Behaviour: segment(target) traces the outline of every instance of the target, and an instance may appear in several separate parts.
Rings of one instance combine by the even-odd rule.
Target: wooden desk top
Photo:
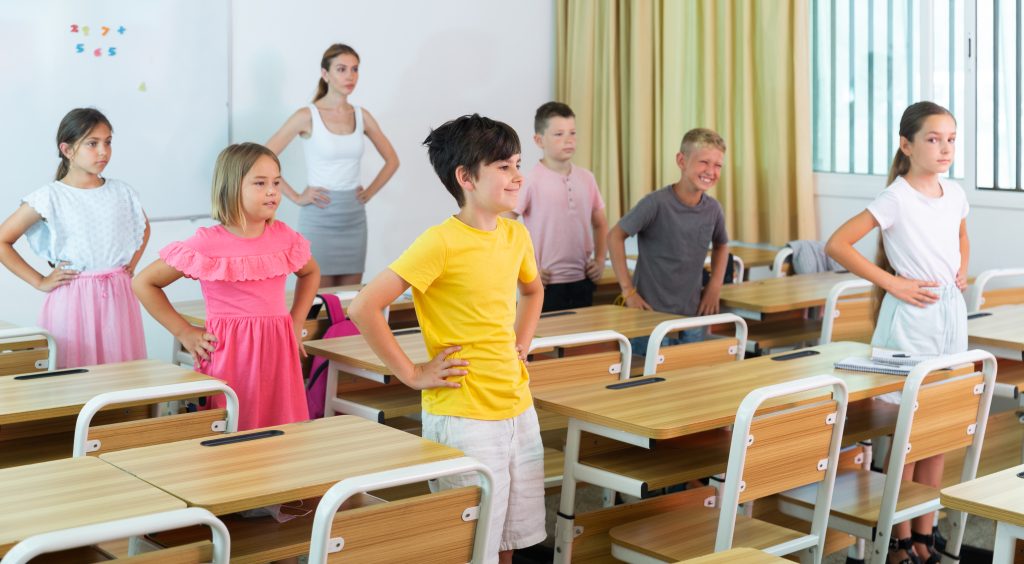
[[[729,250],[733,255],[741,259],[746,269],[757,267],[771,266],[774,262],[775,256],[781,248],[772,249],[768,249],[736,245],[730,243]]]
[[[705,367],[660,372],[656,375],[665,381],[622,389],[607,389],[607,382],[566,385],[546,385],[532,388],[536,406],[567,416],[655,439],[666,439],[723,427],[732,423],[738,406],[747,393],[758,387],[821,374],[834,374],[846,381],[850,402],[902,389],[904,377],[896,376],[835,370],[832,364],[849,356],[869,356],[870,346],[862,343],[841,342],[805,349],[820,351],[820,354],[783,361],[771,360],[786,353]],[[822,396],[821,392],[810,392],[797,396],[792,396],[764,404],[776,408],[791,407]]]
[[[205,323],[206,312],[204,299],[176,302],[172,304],[175,310],[185,318],[191,324],[201,326]],[[343,286],[320,288],[317,293],[339,293],[345,291],[359,291],[363,285],[347,285]],[[391,305],[392,312],[413,309],[413,300],[401,297]],[[295,293],[289,289],[286,293],[286,302],[290,309]],[[352,300],[342,300],[342,307],[347,311]],[[325,310],[321,309],[320,316],[326,317]]]
[[[535,336],[542,337],[600,330],[614,330],[630,338],[650,335],[655,326],[664,321],[684,317],[679,315],[608,305],[600,305],[589,307],[541,314]]]
[[[971,481],[944,488],[940,491],[940,501],[943,506],[956,510],[960,510],[978,516],[1019,526],[1024,526],[1024,479],[1018,475],[1024,475],[1024,464],[981,477]]]
[[[268,428],[284,431],[283,435],[216,446],[201,446],[202,439],[183,441],[104,454],[99,458],[183,500],[190,506],[203,507],[218,515],[279,503],[319,496],[340,480],[359,475],[463,456],[460,451],[354,416],[338,416]],[[245,431],[224,437],[250,434],[258,431]]]
[[[0,504],[6,509],[0,512],[0,556],[4,555],[20,540],[39,533],[186,507],[182,501],[94,457],[64,459],[0,470]]]
[[[605,329],[615,330],[630,338],[648,335],[659,322],[680,317],[675,315],[608,305],[602,305],[541,315],[536,332],[537,337],[550,336]],[[383,374],[391,374],[383,362],[370,350],[362,336],[352,336],[304,342],[307,353],[346,363],[351,366]],[[428,362],[429,358],[420,332],[408,333],[400,329],[396,338],[401,347],[414,363]]]
[[[968,338],[973,345],[989,346],[1024,351],[1024,306],[1016,305],[1009,305],[986,309],[981,313],[990,313],[990,315],[968,320]]]
[[[733,549],[683,561],[677,564],[768,564],[777,563],[781,564],[789,562],[788,560],[768,554],[762,551],[751,548],[733,548]]]
[[[213,378],[185,368],[156,360],[142,360],[121,363],[84,367],[89,372],[18,380],[16,376],[0,376],[0,425],[23,421],[38,420],[67,415],[75,415],[88,400],[101,393],[152,386],[208,380]],[[144,401],[133,405],[149,403]]]
[[[824,273],[806,274],[744,282],[739,284],[727,284],[722,287],[720,298],[723,307],[753,311],[763,313],[776,313],[819,306],[823,306],[832,287],[838,282],[859,279],[856,275],[849,273],[828,272]]]

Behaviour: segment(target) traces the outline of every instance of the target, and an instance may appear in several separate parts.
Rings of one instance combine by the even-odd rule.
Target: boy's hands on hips
[[[719,313],[720,309],[720,303],[719,299],[721,287],[709,285],[704,288],[698,308],[697,316],[711,315]]]
[[[462,346],[453,346],[443,350],[430,361],[426,363],[415,365],[413,372],[406,384],[415,389],[423,389],[444,387],[455,388],[461,387],[461,383],[448,381],[447,377],[467,375],[468,371],[459,367],[469,366],[469,361],[462,359],[448,358],[453,354],[461,350]]]

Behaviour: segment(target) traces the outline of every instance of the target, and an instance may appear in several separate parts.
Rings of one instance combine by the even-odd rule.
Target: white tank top
[[[303,140],[304,151],[307,170],[307,185],[312,186],[320,186],[330,190],[345,191],[355,190],[360,183],[360,163],[364,148],[364,134],[362,113],[360,106],[353,106],[355,114],[355,130],[350,134],[344,135],[334,134],[327,129],[318,109],[314,104],[310,104],[312,126],[309,138]]]

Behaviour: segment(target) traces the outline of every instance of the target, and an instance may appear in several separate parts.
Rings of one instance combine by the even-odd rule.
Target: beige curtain
[[[556,0],[556,96],[575,109],[578,135],[576,163],[593,170],[607,204],[609,219],[614,222],[648,192],[680,179],[675,159],[683,133],[694,127],[711,127],[724,136],[728,147],[722,179],[712,193],[724,206],[731,239],[778,244],[794,239],[817,236],[811,169],[809,19],[808,0]]]

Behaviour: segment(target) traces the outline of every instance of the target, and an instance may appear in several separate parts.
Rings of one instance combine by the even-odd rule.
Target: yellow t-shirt
[[[470,361],[467,375],[448,378],[461,384],[461,388],[439,388],[422,391],[422,408],[429,413],[487,420],[507,419],[519,415],[532,404],[525,364],[517,358],[515,331],[517,280],[527,284],[538,276],[533,246],[525,226],[515,221],[499,218],[495,231],[482,231],[471,227],[454,217],[449,217],[446,221],[425,231],[389,268],[412,286],[415,307],[428,353],[433,357],[446,348],[457,344],[463,348],[452,356]]]

